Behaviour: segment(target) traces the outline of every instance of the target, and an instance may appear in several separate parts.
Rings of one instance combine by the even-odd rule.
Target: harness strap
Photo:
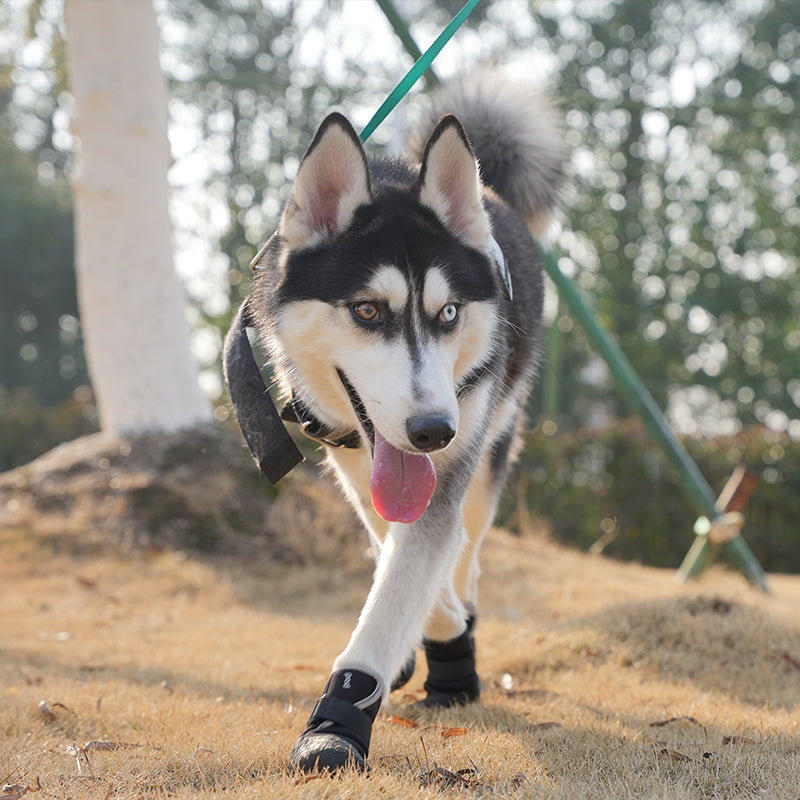
[[[250,325],[249,297],[241,305],[225,339],[223,351],[223,373],[245,440],[258,466],[268,480],[274,485],[298,464],[303,461],[303,457],[281,420],[266,387],[254,358],[246,330]]]
[[[300,424],[302,433],[308,438],[326,446],[337,448],[342,447],[350,449],[358,449],[361,445],[361,436],[355,429],[339,437],[332,437],[333,429],[325,424],[312,414],[310,410],[298,398],[294,397],[286,404],[280,412],[280,416],[283,421]]]
[[[346,736],[357,744],[363,753],[368,753],[371,737],[373,718],[370,714],[347,701],[334,696],[325,696],[318,701],[313,710],[308,722],[308,728],[317,731],[321,723],[329,722],[344,729]],[[324,727],[318,732],[325,732]]]

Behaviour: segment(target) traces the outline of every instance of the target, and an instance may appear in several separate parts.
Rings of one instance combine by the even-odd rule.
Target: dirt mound
[[[48,544],[56,551],[77,554],[109,548],[138,549],[170,549],[258,558],[262,562],[300,562],[315,555],[320,546],[338,553],[350,546],[363,551],[365,538],[357,532],[360,524],[329,483],[318,478],[314,466],[303,465],[282,482],[282,492],[276,492],[257,470],[238,433],[219,425],[211,425],[169,435],[153,434],[121,438],[95,434],[63,444],[29,464],[0,475],[0,527]]]

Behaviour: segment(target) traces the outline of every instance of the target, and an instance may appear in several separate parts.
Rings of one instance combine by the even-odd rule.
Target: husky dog
[[[277,232],[257,256],[252,292],[226,343],[226,375],[242,428],[255,454],[264,435],[253,405],[265,395],[238,327],[254,327],[288,403],[282,415],[325,446],[328,462],[370,534],[376,558],[375,578],[356,626],[291,754],[291,766],[304,770],[366,767],[372,724],[385,697],[413,673],[415,649],[422,643],[427,662],[426,706],[449,706],[479,699],[473,632],[477,603],[480,545],[495,513],[499,495],[517,447],[523,405],[537,365],[543,286],[539,252],[530,231],[542,231],[551,215],[562,176],[563,139],[553,107],[492,68],[440,90],[410,140],[410,160],[369,160],[353,127],[339,112],[323,120],[302,162]],[[278,478],[297,459],[272,472]],[[271,458],[257,455],[268,472]]]

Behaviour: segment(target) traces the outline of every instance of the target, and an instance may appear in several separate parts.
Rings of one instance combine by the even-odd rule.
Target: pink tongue
[[[425,454],[414,454],[399,450],[387,442],[376,429],[372,475],[370,483],[373,505],[378,514],[387,521],[410,523],[420,518],[428,506],[436,484],[436,474],[430,457]]]

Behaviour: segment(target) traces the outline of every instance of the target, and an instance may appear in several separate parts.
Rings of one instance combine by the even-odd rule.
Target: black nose
[[[407,420],[407,432],[409,440],[416,449],[425,452],[436,451],[447,446],[456,433],[453,422],[449,416],[443,415],[421,415]]]

